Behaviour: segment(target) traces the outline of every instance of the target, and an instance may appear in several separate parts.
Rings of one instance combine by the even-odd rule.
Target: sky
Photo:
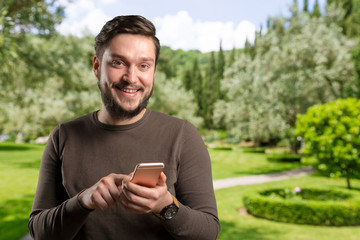
[[[65,8],[65,20],[56,28],[59,32],[65,35],[69,34],[79,36],[89,32],[95,35],[100,31],[103,25],[114,17],[120,15],[141,15],[153,22],[157,30],[157,37],[159,38],[161,45],[169,46],[173,49],[192,50],[199,50],[203,52],[217,51],[221,45],[224,50],[229,50],[233,48],[242,48],[247,38],[252,43],[255,37],[255,32],[261,28],[266,32],[266,21],[268,17],[281,16],[289,16],[291,6],[294,0],[180,0],[176,1],[170,0],[72,0],[61,0],[59,1]],[[323,11],[326,0],[318,0],[322,11]],[[309,7],[311,10],[316,0],[309,0]],[[303,0],[298,0],[299,8],[303,7]]]

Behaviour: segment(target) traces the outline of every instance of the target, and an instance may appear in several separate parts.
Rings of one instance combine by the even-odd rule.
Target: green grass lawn
[[[301,167],[303,167],[302,163],[295,162],[291,163],[287,162],[271,162],[266,159],[266,155],[261,153],[245,153],[240,151],[236,151],[209,149],[209,153],[212,160],[213,179],[221,179],[235,177],[252,175],[256,174],[260,174],[283,171]]]
[[[28,231],[27,224],[36,188],[39,168],[44,145],[21,144],[1,143],[0,146],[0,226],[0,240],[16,240],[24,236]]]
[[[296,179],[270,183],[230,188],[216,191],[219,214],[222,228],[219,239],[275,239],[324,239],[328,240],[343,239],[356,239],[360,234],[360,229],[356,227],[343,227],[339,228],[327,227],[318,227],[280,223],[243,216],[236,211],[242,207],[241,195],[246,188],[260,188],[266,186],[297,186],[322,186],[345,187],[345,179],[337,180],[313,176]],[[0,143],[0,240],[17,240],[28,232],[27,225],[33,199],[35,193],[41,156],[45,145],[22,144]],[[265,154],[247,153],[236,151],[231,151],[210,149],[214,179],[218,179],[232,177],[275,172],[301,167],[300,163],[281,163],[267,162]],[[354,188],[360,188],[360,180],[352,181]]]

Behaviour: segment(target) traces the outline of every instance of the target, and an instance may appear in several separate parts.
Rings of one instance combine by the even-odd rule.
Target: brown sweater
[[[220,228],[212,182],[210,158],[206,148],[195,127],[186,121],[153,111],[147,110],[143,118],[136,123],[120,126],[106,125],[99,122],[96,116],[96,112],[60,125],[51,134],[42,158],[38,185],[29,222],[29,230],[34,239],[93,239],[97,240],[114,239],[216,239]],[[180,202],[179,212],[173,220],[163,221],[152,214],[135,214],[127,212],[118,204],[105,211],[98,209],[91,211],[82,208],[77,198],[79,192],[91,186],[103,177],[111,173],[117,173],[128,174],[133,171],[136,164],[142,162],[160,162],[164,162],[168,189]]]

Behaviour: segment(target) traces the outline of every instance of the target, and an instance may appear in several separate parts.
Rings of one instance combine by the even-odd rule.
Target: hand
[[[173,202],[173,199],[170,193],[168,192],[166,182],[166,175],[162,172],[160,176],[156,186],[154,188],[150,188],[135,184],[130,181],[131,177],[129,176],[124,177],[122,189],[119,200],[122,206],[129,211],[137,213],[150,213],[148,212],[160,213],[163,208]]]
[[[105,210],[110,207],[114,205],[118,200],[120,196],[121,188],[123,179],[125,175],[119,174],[110,174],[100,180],[95,184],[81,193],[78,198],[82,206],[88,209],[94,209],[99,208]]]

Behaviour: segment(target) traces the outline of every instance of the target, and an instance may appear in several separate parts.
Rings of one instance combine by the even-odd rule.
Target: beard
[[[106,109],[110,115],[110,116],[119,120],[131,119],[141,113],[141,111],[147,107],[148,103],[153,91],[153,87],[151,90],[149,94],[144,96],[144,97],[136,108],[132,110],[125,110],[116,100],[112,94],[110,88],[107,84],[101,85],[100,81],[98,81],[98,86],[100,90],[101,94],[102,101]],[[115,84],[115,86],[113,87],[120,88],[124,87],[129,84],[123,83],[124,84],[118,83],[120,84]]]

